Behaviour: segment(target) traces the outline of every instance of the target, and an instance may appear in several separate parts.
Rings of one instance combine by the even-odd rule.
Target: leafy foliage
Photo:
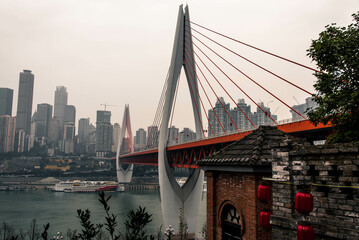
[[[126,227],[125,234],[121,237],[125,240],[148,240],[146,239],[154,240],[154,237],[151,235],[147,235],[146,233],[145,226],[152,221],[151,216],[152,218],[152,214],[148,214],[145,207],[143,209],[140,205],[136,211],[132,210],[129,211],[127,215],[128,219],[125,222],[125,229]]]
[[[80,219],[80,223],[83,228],[81,234],[80,232],[76,238],[77,239],[90,240],[94,238],[100,231],[103,225],[101,224],[93,224],[90,219],[91,215],[91,213],[89,209],[87,209],[84,211],[80,209],[77,210],[78,218]]]
[[[117,225],[117,219],[116,221],[117,215],[112,214],[114,213],[110,214],[110,207],[108,204],[108,202],[112,196],[111,195],[106,198],[104,192],[100,192],[99,195],[100,199],[99,200],[103,206],[106,213],[106,215],[105,220],[106,218],[106,222],[104,225],[106,226],[106,230],[109,232],[111,239],[112,240],[118,240],[120,237],[120,235],[115,235],[115,229]]]
[[[334,133],[329,136],[328,142],[344,142],[359,141],[359,46],[359,12],[352,15],[355,22],[346,27],[339,27],[335,24],[327,25],[325,31],[321,32],[318,39],[313,41],[307,53],[316,63],[322,73],[314,73],[318,80],[314,86],[317,91],[314,100],[318,103],[319,107],[315,109],[310,109],[308,113],[309,118],[315,126],[319,123],[327,124],[330,122],[334,127]]]

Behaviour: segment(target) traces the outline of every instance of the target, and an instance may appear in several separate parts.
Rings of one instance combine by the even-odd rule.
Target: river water
[[[43,224],[50,223],[49,235],[58,232],[66,233],[68,229],[75,229],[80,230],[81,228],[77,215],[77,209],[91,209],[91,218],[93,223],[105,222],[104,218],[105,214],[102,205],[98,202],[98,193],[69,193],[42,191],[0,191],[0,219],[1,223],[5,222],[14,226],[17,231],[20,229],[28,230],[32,219],[36,218],[37,223],[41,229]],[[129,210],[138,208],[138,206],[145,207],[152,216],[152,222],[148,225],[147,229],[149,233],[156,233],[158,228],[163,224],[159,191],[145,191],[141,192],[126,192],[110,193],[112,197],[109,203],[111,212],[118,215],[119,224],[118,229],[123,232],[123,223]],[[203,193],[200,209],[200,213],[198,217],[197,232],[200,232],[205,222],[206,195]],[[163,230],[169,226],[163,226]],[[176,229],[179,226],[172,226]]]

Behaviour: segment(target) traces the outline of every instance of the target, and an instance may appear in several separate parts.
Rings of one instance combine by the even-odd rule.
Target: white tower
[[[158,158],[159,178],[162,210],[165,227],[169,225],[178,226],[180,212],[182,209],[184,220],[188,227],[188,233],[195,233],[199,209],[200,199],[202,192],[203,180],[204,172],[198,169],[193,170],[186,183],[181,188],[175,179],[171,168],[168,162],[166,151],[169,131],[169,122],[176,89],[177,83],[182,67],[184,67],[185,72],[189,88],[192,89],[191,95],[192,105],[195,120],[196,134],[197,138],[203,137],[201,125],[202,118],[198,93],[195,89],[198,89],[194,62],[191,31],[190,27],[188,5],[183,11],[183,6],[180,4],[176,30],[170,67],[167,82],[167,87],[160,130],[158,152]]]

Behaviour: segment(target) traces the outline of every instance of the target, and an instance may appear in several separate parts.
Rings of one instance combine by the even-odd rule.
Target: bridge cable
[[[204,131],[202,123],[202,118],[201,120],[198,108],[196,101],[194,101],[195,103],[195,105],[198,117],[200,120],[201,127],[203,136],[204,136]],[[191,81],[189,79],[190,89],[194,100],[194,98],[195,98],[192,85]],[[194,80],[192,74],[192,72],[188,69],[188,65],[189,64],[185,64],[185,68],[187,68],[190,73],[192,80],[195,86]],[[186,63],[186,59],[185,58],[185,63]]]
[[[169,69],[166,76],[165,84],[164,82],[164,84],[159,102],[159,104],[158,104],[155,116],[152,126],[153,127],[157,127],[158,129],[158,124],[160,120],[158,120],[162,118],[163,105],[164,103],[165,94],[167,87],[168,83]],[[148,147],[152,146],[154,142],[154,134],[150,135],[150,131],[148,134],[149,134],[147,143]]]
[[[259,51],[263,52],[267,54],[278,58],[291,63],[299,66],[313,71],[317,73],[318,73],[332,77],[337,80],[339,80],[348,84],[352,84],[348,81],[343,79],[341,79],[335,76],[330,75],[330,74],[313,68],[305,65],[286,58],[280,56],[262,49],[255,47],[251,45],[235,39],[220,33],[210,29],[203,26],[190,21],[187,18],[186,21],[206,30],[221,36],[249,47]],[[315,96],[313,96],[319,99],[321,97]]]
[[[257,82],[242,71],[236,67],[227,60],[220,55],[200,40],[194,36],[193,37],[206,47],[215,54],[219,57],[224,61],[230,65],[243,75],[254,83],[279,101],[290,109],[292,110],[306,120],[308,118],[306,118],[301,114],[291,107],[286,103],[271,92]],[[208,58],[208,57],[195,43],[194,45]],[[238,88],[238,85],[234,83],[232,79],[230,79],[220,68],[219,70],[225,74]],[[268,116],[275,122],[265,111],[264,113]],[[210,61],[214,64],[218,67],[211,59]],[[264,110],[260,107],[260,108],[262,111]]]
[[[225,89],[221,83],[219,81],[209,69],[207,66],[198,55],[194,50],[193,51],[196,56],[202,63],[205,67],[210,73],[217,82],[227,94],[232,100],[234,99],[230,96],[230,95]],[[218,101],[219,101],[225,111],[232,122],[235,126],[239,133],[239,130],[237,126],[234,122],[230,115],[220,100],[217,95],[214,91],[212,87],[209,83],[207,79],[206,78],[207,82],[216,96]],[[253,122],[252,124],[254,125]]]
[[[196,72],[196,76],[207,99],[207,100],[209,103],[216,117],[222,128],[223,132],[225,132],[225,131],[221,123],[215,110],[214,109],[214,108],[203,85],[197,73]],[[197,64],[195,60],[194,61],[194,62],[197,67],[201,72],[204,77],[205,78],[206,78],[203,73],[202,71]],[[215,135],[211,125],[209,121],[209,124],[212,131],[213,135]],[[186,46],[185,46],[186,48],[188,47]],[[207,118],[208,120],[208,117]]]
[[[174,114],[176,102],[178,90],[178,86],[179,84],[180,78],[179,78],[176,85],[176,89],[174,99],[174,100],[171,110],[172,108],[171,115],[170,123],[169,127],[171,128],[172,126],[172,122]],[[168,140],[170,139],[171,130],[169,131]],[[178,140],[178,135],[177,137],[177,142]]]
[[[196,87],[195,83],[196,90],[199,96],[201,103],[202,106],[208,122],[209,123],[212,134],[215,135],[211,124],[208,117],[207,112],[204,110],[206,109],[204,105],[201,97],[200,96],[199,90],[197,85]],[[186,59],[185,60],[186,64],[189,64],[186,62],[189,62],[191,66],[191,69],[194,69],[195,66],[190,62],[192,61],[189,61],[188,53],[187,55],[188,50],[187,46],[185,44],[185,48],[187,51],[185,51],[185,55]],[[194,73],[198,81],[199,83],[200,81],[196,72],[195,70]],[[192,59],[194,63],[195,62],[194,58],[191,57],[191,59]],[[204,89],[203,90],[205,93]],[[209,101],[208,97],[207,98]]]
[[[205,110],[204,106],[203,102],[202,101],[202,97],[201,99],[200,94],[198,88],[195,83],[194,78],[194,76],[193,76],[196,72],[195,73],[194,67],[190,61],[191,68],[189,68],[188,61],[189,63],[188,57],[189,59],[187,52],[188,50],[186,46],[185,48],[185,65],[186,65],[190,72],[191,77],[193,84],[195,87],[200,101],[203,108],[203,110]],[[204,131],[203,129],[202,120],[200,121],[203,133],[203,137],[205,137]],[[204,111],[205,115],[206,115],[207,121],[209,122],[208,116],[206,112],[207,111]],[[192,68],[194,73],[192,76]],[[201,117],[199,116],[198,116],[199,118]],[[213,134],[213,129],[212,132]],[[194,93],[193,94],[194,96]],[[198,110],[197,111],[198,113]],[[212,127],[211,128],[212,130]]]
[[[280,56],[270,52],[264,50],[253,46],[251,45],[235,39],[225,35],[218,32],[205,27],[201,25],[195,23],[187,19],[185,20],[199,27],[204,29],[221,36],[249,47],[254,49],[265,53],[278,58],[286,61],[308,69],[314,71],[318,73],[324,73],[318,70],[291,60]]]
[[[210,58],[194,43],[193,43],[196,47],[198,49],[206,56],[207,60],[208,59],[230,80],[233,84],[237,86],[238,89],[242,91],[242,93],[246,95],[251,101],[265,113],[265,115],[269,117],[273,121],[277,124],[275,120],[274,119],[270,117],[270,115],[259,106],[249,95],[232,80],[215,62]],[[196,55],[201,61],[216,80],[218,83],[231,99],[244,115],[254,128],[256,127],[252,121],[250,119],[239,106],[232,97],[223,86],[220,82],[213,74],[196,53],[195,51],[194,51]]]
[[[269,73],[274,76],[282,80],[295,87],[312,96],[313,96],[313,94],[297,85],[282,77],[267,69],[254,62],[247,58],[241,55],[219,43],[211,38],[192,28],[191,30],[195,31],[196,32],[202,36],[213,42],[218,45],[234,54],[248,62]]]
[[[222,103],[220,100],[220,99],[209,82],[199,65],[198,65],[196,61],[195,64],[198,69],[199,69],[202,75],[205,79],[208,85],[209,86],[216,97],[218,102],[220,102],[220,103],[226,112],[228,116],[229,116],[228,112],[227,112]],[[218,121],[224,133],[226,134],[226,132],[215,110],[214,109],[214,108],[209,99],[207,94],[206,93],[207,98]],[[200,82],[203,89],[204,89],[204,88],[201,82]]]

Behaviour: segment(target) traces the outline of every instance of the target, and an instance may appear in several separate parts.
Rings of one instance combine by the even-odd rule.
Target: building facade
[[[44,103],[40,104],[38,104],[37,107],[36,116],[34,120],[36,122],[35,133],[35,138],[45,138],[45,140],[48,136],[49,129],[49,125],[52,117],[52,105]]]
[[[136,134],[134,138],[135,150],[136,151],[144,150],[146,148],[147,132],[142,128],[141,128],[136,131]]]
[[[112,150],[113,128],[111,124],[111,113],[110,111],[106,111],[99,110],[97,111],[96,128],[96,154],[99,158],[104,156]]]
[[[17,131],[21,129],[23,129],[26,135],[30,135],[30,130],[32,110],[33,93],[34,83],[34,76],[31,72],[30,70],[22,70],[24,71],[20,73],[19,82],[18,100],[17,105],[17,112],[16,129]]]
[[[5,115],[12,116],[12,112],[13,96],[13,90],[8,88],[0,88],[0,116],[3,115]]]
[[[67,105],[68,97],[67,88],[63,86],[57,86],[56,89],[55,93],[54,106],[54,117],[59,119],[59,120],[63,122],[64,121],[65,113],[65,108]]]
[[[147,148],[156,148],[158,145],[158,141],[159,133],[158,126],[148,126],[147,135],[148,133],[147,142]]]
[[[64,123],[75,123],[76,117],[76,110],[75,106],[71,105],[67,105],[65,106],[64,119]]]
[[[121,129],[120,124],[116,123],[113,126],[113,150],[111,151],[115,152],[117,151],[119,140]]]
[[[212,240],[247,239],[256,240],[271,239],[272,233],[270,227],[261,225],[260,220],[261,212],[270,212],[272,208],[273,204],[271,195],[266,201],[258,199],[257,192],[259,185],[270,185],[271,183],[263,179],[272,177],[272,144],[279,144],[291,138],[290,136],[274,127],[268,126],[261,126],[235,143],[231,144],[205,159],[198,161],[199,167],[205,171],[207,178],[207,232],[206,240]]]
[[[79,143],[82,144],[87,144],[89,140],[89,133],[90,119],[88,118],[80,118],[78,122],[78,129]]]
[[[16,122],[16,118],[12,117],[8,115],[1,115],[0,118],[0,152],[10,152],[14,151],[15,132]]]
[[[308,117],[306,113],[307,110],[312,108],[316,108],[317,107],[317,103],[314,102],[312,97],[309,97],[305,99],[305,103],[304,104],[300,104],[292,106],[292,108],[305,117]],[[292,120],[295,121],[299,120],[303,120],[303,118],[301,116],[291,109],[290,111],[292,115]]]

